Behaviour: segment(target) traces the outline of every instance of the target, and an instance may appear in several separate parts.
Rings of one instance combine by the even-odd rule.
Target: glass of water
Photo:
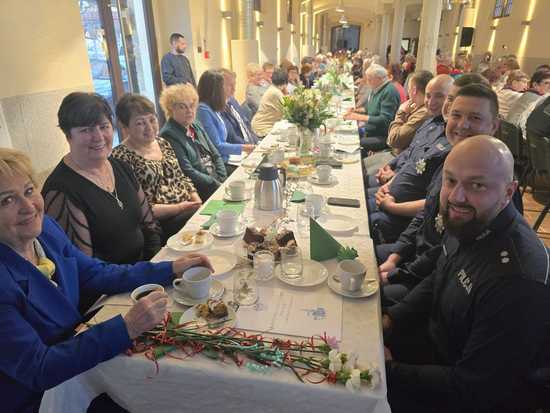
[[[271,279],[273,275],[274,265],[275,260],[274,255],[271,251],[267,250],[260,250],[255,253],[253,259],[253,264],[256,280],[261,281],[266,281]]]
[[[238,271],[233,277],[233,300],[242,306],[247,306],[255,304],[258,299],[258,291],[253,269],[248,268]]]
[[[290,247],[281,248],[281,267],[282,275],[288,279],[292,279],[301,278],[303,269],[302,254],[301,249],[297,246],[288,246]]]

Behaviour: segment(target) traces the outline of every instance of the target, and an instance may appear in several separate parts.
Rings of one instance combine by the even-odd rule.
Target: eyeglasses
[[[196,107],[196,105],[195,103],[189,104],[182,102],[178,102],[174,103],[174,109],[192,111],[194,111]]]

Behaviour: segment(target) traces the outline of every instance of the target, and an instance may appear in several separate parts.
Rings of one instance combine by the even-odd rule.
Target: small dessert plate
[[[319,177],[316,175],[312,175],[308,177],[308,181],[313,184],[326,186],[336,184],[338,183],[338,179],[335,175],[331,175],[328,181],[319,181]]]
[[[208,329],[218,329],[224,327],[230,328],[236,326],[236,313],[232,306],[227,305],[228,314],[224,317],[219,319],[207,319],[197,316],[197,304],[184,312],[179,320],[179,324],[186,324],[190,327],[196,327]]]
[[[238,236],[244,233],[246,227],[246,223],[240,222],[242,223],[238,223],[234,231],[230,233],[224,233],[220,232],[220,228],[218,223],[217,222],[213,224],[212,224],[209,230],[212,235],[219,238],[230,238]]]
[[[328,279],[328,285],[331,290],[336,293],[345,297],[352,298],[361,298],[368,297],[374,294],[378,291],[379,287],[378,281],[373,279],[365,278],[362,285],[360,289],[356,291],[351,291],[343,289],[341,284],[339,280],[336,280],[334,276],[330,276]]]
[[[173,250],[180,252],[190,252],[202,250],[208,248],[212,243],[214,239],[212,235],[208,231],[202,230],[204,231],[185,231],[175,234],[168,239],[166,246]]]

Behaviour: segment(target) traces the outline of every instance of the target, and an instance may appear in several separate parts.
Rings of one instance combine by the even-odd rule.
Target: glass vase
[[[300,128],[300,134],[299,157],[311,157],[312,155],[313,140],[314,136],[314,132],[309,129],[305,128]]]

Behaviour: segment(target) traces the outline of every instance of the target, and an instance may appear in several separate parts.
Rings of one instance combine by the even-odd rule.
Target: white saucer
[[[330,213],[330,210],[327,205],[324,205],[321,210],[320,213],[320,215],[317,219],[322,216]],[[300,214],[302,216],[307,216],[307,211],[305,207],[305,203],[303,203],[302,207],[301,205]]]
[[[212,235],[208,231],[204,230],[203,231],[205,234],[205,240],[203,243],[197,244],[194,241],[188,244],[185,244],[182,239],[182,235],[186,232],[188,233],[190,232],[195,233],[198,231],[186,231],[177,233],[170,237],[167,241],[166,246],[173,250],[180,252],[190,252],[202,250],[208,248],[212,243],[214,239]]]
[[[331,175],[329,180],[325,182],[320,182],[318,176],[316,175],[312,175],[308,177],[308,181],[313,184],[326,186],[336,184],[338,183],[338,179],[335,175]]]
[[[211,226],[209,230],[211,234],[217,237],[222,238],[230,238],[238,236],[244,233],[246,228],[246,224],[244,223],[238,223],[236,228],[234,232],[230,233],[220,233],[219,224],[216,222],[211,225]]]
[[[220,299],[223,295],[225,289],[224,285],[220,282],[216,280],[212,280],[209,295],[199,299],[192,298],[181,293],[174,288],[172,298],[173,296],[174,301],[180,304],[188,306],[192,306],[198,304],[205,303],[209,299],[215,300]]]
[[[215,271],[212,276],[219,276],[227,273],[233,269],[236,266],[238,258],[235,254],[224,250],[218,249],[212,249],[205,252],[205,254],[209,259]]]
[[[353,291],[344,290],[341,285],[340,282],[335,280],[333,276],[329,276],[328,279],[328,285],[331,290],[336,293],[343,296],[351,298],[361,298],[368,297],[374,294],[378,291],[379,287],[378,281],[366,278],[365,279],[361,287],[358,291]]]
[[[317,221],[324,229],[331,233],[351,232],[357,228],[356,220],[350,217],[344,215],[334,214],[325,214],[318,217]]]
[[[238,202],[250,200],[252,197],[252,190],[245,190],[243,198],[237,200],[232,198],[226,193],[224,193],[223,200],[231,202]]]
[[[274,272],[277,278],[284,283],[297,287],[312,287],[324,283],[328,276],[328,271],[324,265],[316,261],[304,259],[303,264],[302,276],[294,279],[286,278],[282,272],[282,268],[280,264],[275,267]]]
[[[191,307],[183,313],[179,321],[179,325],[180,324],[188,323],[193,321],[202,326],[206,329],[210,328],[213,329],[219,329],[225,327],[230,328],[236,326],[236,313],[234,309],[226,303],[228,311],[228,314],[225,318],[218,321],[214,320],[209,321],[196,315],[196,306]],[[189,327],[193,327],[192,323]]]

